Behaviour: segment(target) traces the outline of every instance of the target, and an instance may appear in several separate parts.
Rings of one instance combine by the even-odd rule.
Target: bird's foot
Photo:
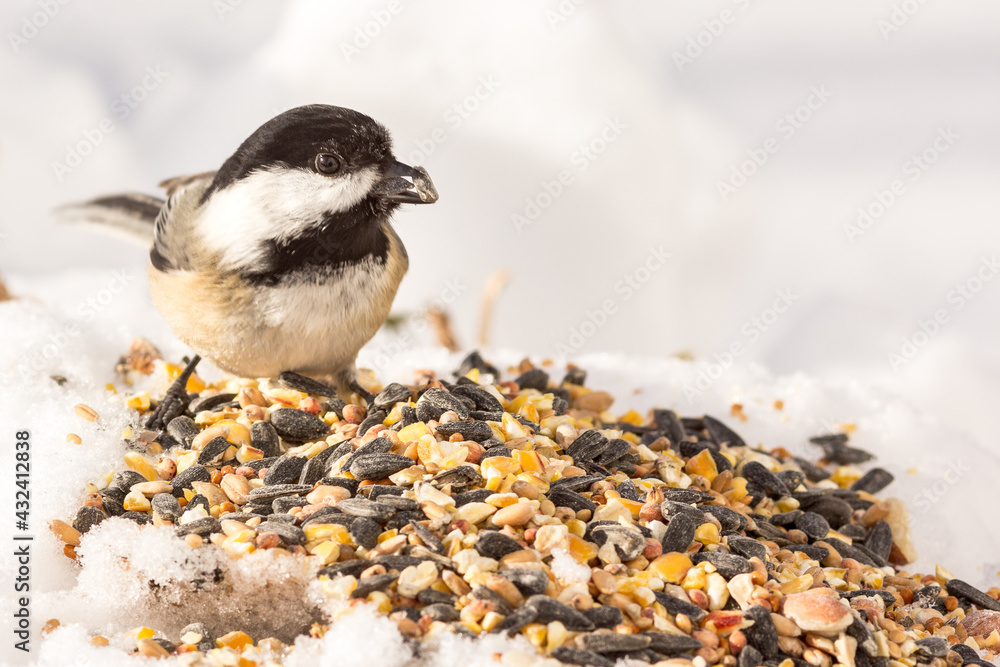
[[[350,389],[359,394],[365,401],[367,405],[371,405],[374,401],[375,395],[364,388],[356,378],[351,378],[349,385]]]
[[[172,419],[183,414],[190,399],[186,389],[187,382],[201,359],[199,355],[194,355],[176,379],[168,389],[156,408],[148,417],[145,424],[146,428],[155,431],[163,431]]]

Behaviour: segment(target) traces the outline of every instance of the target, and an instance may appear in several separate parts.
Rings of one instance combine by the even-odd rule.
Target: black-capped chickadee
[[[66,217],[152,244],[148,273],[154,303],[180,340],[224,370],[242,377],[269,377],[287,371],[332,379],[342,391],[358,387],[354,363],[359,351],[385,321],[409,259],[389,219],[400,203],[434,203],[439,197],[425,169],[404,165],[394,158],[389,132],[371,117],[345,108],[311,104],[282,113],[257,129],[217,171],[166,181],[167,201],[140,194],[110,196],[61,209]]]

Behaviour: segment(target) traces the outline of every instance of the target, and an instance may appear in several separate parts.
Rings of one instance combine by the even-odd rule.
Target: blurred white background
[[[73,317],[123,269],[134,277],[127,290],[143,292],[145,252],[123,243],[55,225],[48,211],[57,204],[123,190],[154,191],[159,179],[217,167],[260,123],[290,106],[319,102],[357,108],[393,130],[399,159],[427,166],[442,196],[438,205],[399,212],[395,223],[411,254],[411,268],[397,300],[397,311],[417,312],[435,299],[448,300],[461,343],[474,345],[482,287],[491,271],[509,269],[512,279],[497,306],[492,343],[539,356],[621,350],[656,357],[690,354],[726,383],[727,351],[736,346],[739,363],[759,362],[778,374],[799,371],[821,378],[886,388],[956,429],[993,445],[992,404],[999,400],[1000,348],[996,343],[1000,280],[976,282],[996,272],[1000,113],[1000,6],[984,1],[853,0],[821,5],[786,0],[686,2],[509,1],[502,3],[375,1],[346,3],[209,0],[170,2],[20,0],[4,2],[0,68],[5,86],[0,108],[0,271],[17,293],[44,299]],[[162,321],[133,321],[131,331],[171,345]],[[868,228],[856,227],[859,207],[872,211]],[[671,254],[646,266],[652,251]]]

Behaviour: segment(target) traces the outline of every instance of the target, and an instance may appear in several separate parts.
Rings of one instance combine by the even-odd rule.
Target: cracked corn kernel
[[[677,584],[684,580],[689,571],[693,568],[693,564],[691,560],[687,555],[675,552],[662,555],[650,563],[647,569],[652,574],[666,583]]]
[[[240,631],[233,631],[215,640],[220,648],[229,648],[240,651],[253,644],[252,638],[244,632]]]
[[[699,475],[705,478],[710,482],[717,476],[718,472],[717,466],[713,457],[709,449],[705,449],[689,459],[687,463],[684,467],[684,471],[690,475]]]
[[[159,477],[154,466],[149,462],[140,454],[136,452],[127,452],[124,456],[124,461],[129,469],[139,473],[149,481],[157,481]],[[197,453],[194,459],[197,460]]]

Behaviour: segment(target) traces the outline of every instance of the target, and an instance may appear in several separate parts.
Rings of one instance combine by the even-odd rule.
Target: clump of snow
[[[551,551],[553,557],[550,566],[554,575],[565,584],[584,583],[589,581],[591,573],[590,568],[585,565],[580,563],[564,549],[560,548],[556,548]]]

